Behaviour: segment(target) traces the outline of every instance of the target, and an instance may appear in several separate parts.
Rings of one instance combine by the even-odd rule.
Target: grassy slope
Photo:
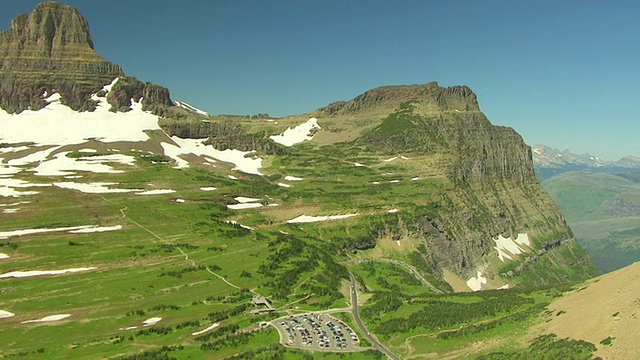
[[[16,213],[3,215],[0,231],[28,228],[91,225],[123,225],[120,231],[88,234],[56,233],[17,237],[1,241],[0,251],[11,256],[0,263],[0,273],[16,270],[53,269],[95,266],[96,270],[76,274],[18,279],[2,279],[2,309],[15,313],[16,317],[0,320],[0,335],[9,347],[0,349],[0,356],[46,357],[51,359],[113,357],[147,350],[180,358],[224,357],[244,353],[247,358],[279,351],[277,333],[271,330],[243,333],[270,316],[254,317],[248,314],[252,290],[268,297],[276,308],[300,311],[344,307],[346,299],[338,290],[347,273],[346,267],[338,263],[349,258],[354,245],[365,245],[387,225],[430,212],[430,204],[444,192],[452,189],[450,182],[430,166],[440,159],[427,156],[385,162],[383,157],[365,154],[349,143],[323,147],[321,158],[310,145],[296,146],[291,155],[271,159],[263,177],[236,174],[241,180],[230,180],[224,170],[214,173],[195,168],[176,170],[139,156],[136,167],[122,174],[98,175],[86,174],[81,182],[114,181],[124,188],[174,189],[177,193],[144,197],[132,194],[88,194],[52,187],[44,188]],[[460,351],[478,338],[502,338],[506,329],[520,324],[502,320],[510,311],[525,311],[544,300],[547,294],[533,295],[534,300],[507,305],[498,298],[513,300],[522,296],[508,292],[491,292],[497,300],[489,300],[500,309],[467,319],[464,323],[500,322],[494,327],[476,329],[468,336],[433,340],[434,328],[412,328],[399,334],[383,330],[382,322],[398,321],[424,310],[426,300],[454,309],[468,301],[484,304],[484,295],[436,298],[403,268],[390,264],[376,264],[376,275],[369,275],[368,264],[348,264],[374,296],[363,309],[369,326],[399,354]],[[256,197],[280,206],[238,211],[226,209],[235,196]],[[289,225],[286,221],[300,215],[355,214],[359,216],[339,221]],[[392,239],[383,252],[410,264],[411,241],[407,237],[398,251]],[[24,321],[66,312],[73,316],[57,323],[20,324]],[[197,339],[189,334],[219,322],[221,327]],[[287,174],[303,178],[286,189],[277,185]],[[162,321],[153,327],[141,328],[142,321],[152,317],[162,317]],[[373,318],[387,300],[399,307]],[[58,179],[36,178],[21,174],[27,180],[46,182]],[[300,353],[285,351],[284,358],[296,358]],[[219,188],[211,193],[199,190],[203,186]],[[254,229],[250,230],[226,222],[232,220]],[[241,289],[225,284],[211,270]],[[454,329],[463,323],[458,322],[437,331]],[[378,353],[363,353],[362,358],[377,357]],[[370,165],[356,168],[355,162]],[[319,353],[317,358],[333,358]],[[404,350],[407,345],[418,350]]]

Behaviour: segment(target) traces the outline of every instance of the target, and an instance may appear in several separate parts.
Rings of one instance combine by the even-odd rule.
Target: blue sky
[[[61,0],[81,11],[89,22],[96,50],[104,58],[120,65],[127,74],[168,87],[174,100],[183,100],[214,114],[244,114],[267,113],[276,117],[309,112],[338,100],[348,100],[369,89],[383,85],[424,83],[436,80],[442,86],[469,85],[477,95],[481,108],[493,124],[509,126],[517,130],[529,145],[541,143],[579,153],[588,152],[612,161],[629,154],[640,156],[640,117],[636,108],[640,101],[640,3],[629,1],[396,1],[305,0],[275,1],[214,0],[93,1]],[[6,29],[17,14],[31,12],[38,0],[1,0],[0,28]]]

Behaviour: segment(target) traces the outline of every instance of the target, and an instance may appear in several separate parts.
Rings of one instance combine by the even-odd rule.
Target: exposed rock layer
[[[10,29],[0,33],[0,107],[10,113],[17,113],[29,108],[36,110],[46,105],[44,94],[60,93],[63,103],[76,110],[94,110],[95,104],[90,98],[90,94],[97,92],[116,77],[125,75],[120,67],[103,59],[94,51],[88,23],[77,10],[69,6],[53,2],[40,3],[31,14],[21,14],[12,21]],[[145,84],[133,78],[126,78],[117,85],[113,95],[109,97],[109,102],[118,110],[128,110],[131,98],[138,99],[143,98],[143,108],[162,113],[162,109],[172,105],[167,89],[149,83]]]

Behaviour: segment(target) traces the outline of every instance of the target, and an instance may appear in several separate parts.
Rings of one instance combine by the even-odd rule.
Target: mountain
[[[640,218],[640,173],[628,170],[614,172],[602,172],[584,171],[568,172],[557,175],[545,180],[541,184],[558,205],[565,216],[578,241],[588,252],[595,265],[605,272],[616,270],[640,260],[640,230],[638,226]]]
[[[598,157],[590,154],[577,155],[567,150],[562,151],[543,145],[533,145],[533,162],[536,173],[539,179],[543,181],[555,175],[570,171],[579,171],[584,170],[602,172],[616,172],[625,171],[629,169],[640,169],[640,158],[633,156],[627,156],[615,162],[605,161]]]
[[[168,89],[149,83],[143,83],[134,78],[124,76],[121,68],[101,58],[94,50],[88,24],[78,11],[71,7],[54,2],[39,3],[31,14],[21,14],[12,21],[10,29],[0,34],[0,107],[10,113],[18,113],[28,109],[37,110],[45,107],[47,94],[60,93],[64,103],[74,110],[91,111],[95,109],[96,103],[90,98],[90,94],[97,93],[104,85],[110,83],[116,76],[121,79],[111,93],[108,102],[117,110],[126,111],[130,105],[130,99],[138,100],[142,98],[143,109],[152,111],[159,114],[172,105]]]
[[[595,156],[587,154],[576,155],[566,150],[562,152],[543,145],[535,145],[533,149],[534,168],[542,186],[558,205],[579,242],[587,251],[596,266],[605,272],[616,270],[640,260],[640,238],[638,238],[638,211],[640,204],[637,200],[638,182],[638,157],[628,156],[616,162],[606,162]]]
[[[561,151],[544,145],[536,145],[532,147],[533,151],[533,161],[536,172],[541,181],[558,174],[569,171],[574,171],[586,169],[601,169],[610,164],[597,157],[589,154],[576,155],[568,150]]]
[[[616,162],[615,161],[615,166],[620,168],[639,169],[640,169],[640,157],[634,156],[626,156]]]
[[[46,1],[28,15],[20,15],[1,36],[0,151],[0,279],[3,291],[0,333],[10,348],[0,350],[0,356],[38,356],[83,358],[133,356],[144,347],[146,357],[189,356],[204,358],[275,356],[300,357],[303,351],[277,345],[290,335],[263,324],[285,315],[339,308],[338,317],[358,330],[353,335],[363,358],[376,358],[382,348],[370,331],[395,352],[410,356],[408,342],[454,335],[445,332],[521,321],[532,316],[555,290],[526,295],[533,289],[584,280],[598,274],[584,250],[577,244],[562,214],[535,178],[531,150],[513,129],[494,125],[481,113],[475,93],[467,86],[442,87],[435,83],[374,88],[348,101],[338,101],[310,113],[277,119],[267,116],[206,116],[185,102],[172,102],[167,89],[132,78],[94,53],[87,23],[74,8]],[[443,346],[452,352],[467,342]],[[362,326],[354,300],[361,304]]]

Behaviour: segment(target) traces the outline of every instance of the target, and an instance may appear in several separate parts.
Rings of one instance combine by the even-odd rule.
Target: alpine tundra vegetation
[[[286,117],[211,115],[184,102],[173,102],[167,88],[137,80],[95,53],[87,21],[73,7],[44,1],[29,14],[18,15],[0,36],[0,314],[0,358],[119,358],[348,359],[437,357],[498,358],[589,358],[600,349],[617,345],[616,337],[596,343],[531,328],[549,317],[567,317],[548,305],[566,293],[583,290],[579,283],[599,274],[582,248],[577,244],[561,213],[534,177],[531,149],[513,129],[492,125],[481,111],[475,93],[467,86],[440,87],[436,82],[418,85],[383,86],[305,114]],[[631,316],[624,311],[612,317]]]

